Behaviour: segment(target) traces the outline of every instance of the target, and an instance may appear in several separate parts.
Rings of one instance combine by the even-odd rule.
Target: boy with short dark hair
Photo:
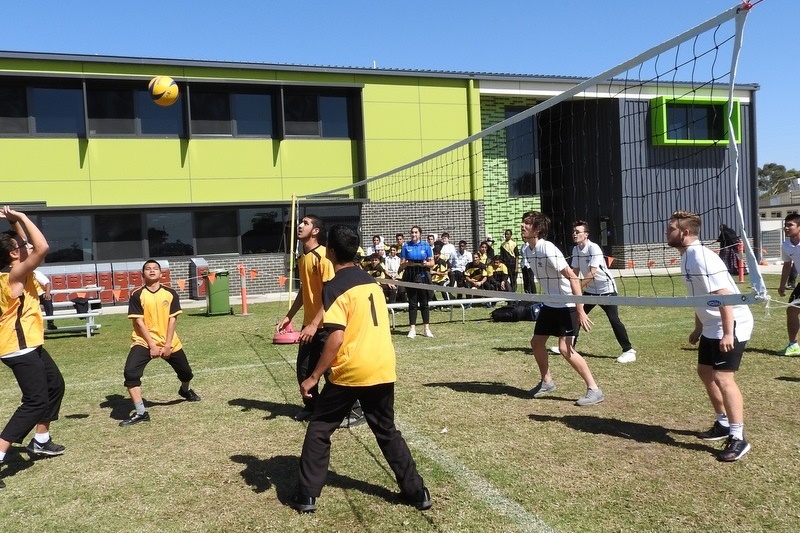
[[[419,510],[426,510],[432,506],[430,494],[417,470],[407,444],[394,424],[394,395],[396,376],[396,357],[391,338],[387,309],[380,287],[368,273],[353,267],[350,259],[357,249],[358,235],[344,224],[331,227],[328,237],[327,254],[334,266],[337,275],[323,288],[324,308],[324,326],[330,332],[322,355],[311,375],[302,383],[300,389],[303,397],[308,398],[322,376],[330,370],[307,429],[300,460],[299,475],[299,490],[289,505],[301,512],[314,512],[317,507],[317,500],[325,483],[330,459],[330,437],[347,414],[354,401],[360,400],[367,422],[400,487],[403,498]]]
[[[145,368],[153,359],[160,358],[165,360],[176,373],[181,383],[178,394],[187,401],[193,402],[200,401],[199,397],[189,385],[194,376],[180,340],[175,330],[178,315],[182,313],[178,292],[161,284],[161,265],[156,261],[151,259],[144,262],[142,269],[144,285],[131,293],[128,308],[128,317],[133,323],[132,344],[124,368],[124,384],[127,388],[135,409],[129,418],[120,422],[119,427],[127,427],[138,423],[150,421],[150,416],[145,408],[142,395],[141,380]]]

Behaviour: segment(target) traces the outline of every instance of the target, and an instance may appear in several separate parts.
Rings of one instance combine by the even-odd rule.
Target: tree
[[[793,181],[800,178],[800,171],[793,169],[787,170],[785,166],[774,163],[768,163],[758,169],[758,183],[757,185],[760,197],[767,197],[776,196],[784,192],[788,192]]]

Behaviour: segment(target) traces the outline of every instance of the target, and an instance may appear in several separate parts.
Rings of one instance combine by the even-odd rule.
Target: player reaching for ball
[[[161,268],[158,262],[152,259],[145,262],[142,269],[145,285],[132,292],[129,301],[128,316],[133,322],[132,344],[124,368],[124,383],[134,404],[135,412],[127,419],[120,422],[121,428],[150,420],[150,415],[145,409],[142,395],[141,380],[145,367],[152,359],[161,358],[168,362],[182,383],[177,393],[191,403],[201,399],[189,386],[193,374],[180,340],[175,331],[177,316],[182,312],[177,292],[161,284]]]

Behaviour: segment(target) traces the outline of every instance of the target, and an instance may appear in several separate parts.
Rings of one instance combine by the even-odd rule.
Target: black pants
[[[600,306],[607,316],[612,328],[614,334],[617,341],[620,345],[623,352],[632,348],[626,329],[619,317],[618,310],[618,306],[614,305],[601,305]],[[584,304],[584,310],[587,315],[597,304]],[[604,294],[600,296],[617,296],[616,292]],[[587,296],[595,296],[595,294],[587,293],[583,294]]]
[[[54,313],[54,308],[52,298],[47,299],[44,294],[39,296],[40,306],[41,304],[43,308],[45,316],[52,316]],[[48,321],[49,324],[53,324],[53,321]]]
[[[319,396],[314,414],[309,423],[306,433],[300,460],[299,477],[299,491],[302,496],[319,497],[326,480],[330,458],[331,436],[348,413],[355,400],[359,400],[368,424],[380,448],[390,467],[403,494],[414,497],[423,487],[423,480],[417,471],[416,466],[406,442],[394,425],[394,383],[383,384],[365,387],[346,387],[327,382]]]
[[[12,443],[21,443],[27,434],[39,423],[51,422],[58,419],[65,388],[64,380],[57,366],[47,351],[41,346],[36,349],[23,355],[9,358],[2,358],[3,363],[12,370],[22,394],[22,403],[17,409],[1,433],[0,438]]]
[[[417,310],[419,307],[422,317],[423,324],[429,324],[430,320],[429,299],[429,294],[428,290],[423,289],[407,288],[407,294],[409,306],[409,325],[416,325],[417,319]]]
[[[321,356],[323,348],[328,337],[328,333],[322,329],[318,329],[310,343],[299,345],[296,366],[296,373],[298,384],[300,384],[308,378],[313,372]],[[316,400],[319,394],[319,387],[314,387],[310,392],[313,398],[308,399],[303,397],[303,401],[306,408],[313,411],[315,407]]]
[[[150,355],[149,349],[139,345],[133,345],[130,350],[124,368],[124,386],[127,388],[137,387],[141,386],[141,379],[143,375],[145,367],[153,360]],[[184,350],[182,349],[171,354],[168,358],[164,359],[173,369],[181,382],[189,382],[193,378],[193,374]]]
[[[523,267],[522,269],[523,285],[525,293],[534,294],[537,292],[535,284],[535,279],[532,268]]]

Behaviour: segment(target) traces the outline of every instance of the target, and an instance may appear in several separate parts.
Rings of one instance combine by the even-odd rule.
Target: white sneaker
[[[558,346],[557,345],[549,347],[549,351],[553,354],[560,354],[560,351]]]
[[[432,338],[434,337],[430,329],[425,329],[424,332],[424,336],[427,337]]]
[[[416,337],[416,331],[414,330],[410,330],[407,336],[408,338],[412,339]]]
[[[616,360],[619,363],[628,363],[636,361],[636,352],[633,348],[622,353]]]

